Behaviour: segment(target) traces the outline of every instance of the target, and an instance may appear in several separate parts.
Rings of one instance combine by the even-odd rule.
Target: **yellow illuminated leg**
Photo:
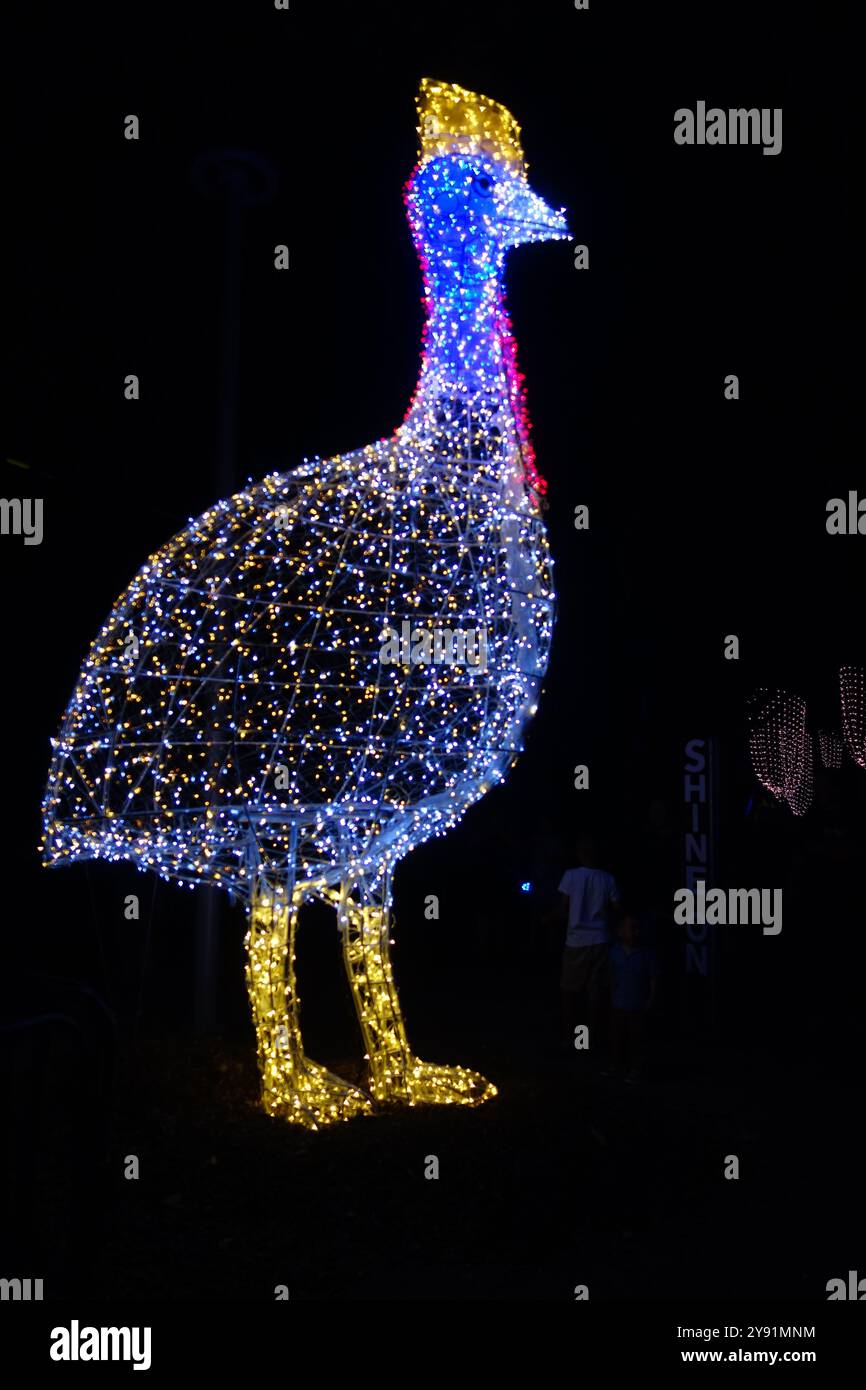
[[[413,1055],[408,1044],[392,970],[389,947],[387,891],[379,902],[360,884],[351,891],[366,900],[359,902],[344,885],[339,907],[344,959],[369,1059],[370,1088],[375,1100],[412,1104],[462,1104],[477,1105],[497,1094],[496,1087],[481,1075],[466,1069],[423,1062]]]
[[[304,1055],[295,974],[295,935],[299,906],[283,886],[259,880],[249,910],[246,977],[256,1031],[263,1104],[269,1114],[312,1129],[369,1111],[373,1107],[365,1094]]]

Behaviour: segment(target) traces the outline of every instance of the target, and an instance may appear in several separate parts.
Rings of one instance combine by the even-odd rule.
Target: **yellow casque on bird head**
[[[454,84],[423,78],[416,100],[419,121],[420,159],[407,186],[407,202],[418,247],[427,256],[434,246],[453,246],[459,241],[478,250],[485,242],[503,249],[532,241],[567,238],[569,234],[563,210],[553,210],[529,185],[519,126],[507,108],[492,99]]]
[[[454,84],[423,78],[416,100],[419,121],[420,159],[422,163],[432,158],[455,153],[486,155],[496,158],[525,174],[527,167],[520,140],[520,127],[507,108],[487,97]]]

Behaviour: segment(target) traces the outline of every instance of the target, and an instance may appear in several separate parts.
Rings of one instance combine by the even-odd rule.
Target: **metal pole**
[[[192,169],[194,184],[204,196],[222,198],[225,209],[219,408],[214,476],[217,498],[232,495],[237,483],[237,443],[240,358],[241,247],[244,209],[271,200],[279,181],[275,169],[263,156],[247,151],[227,149],[207,152],[198,157]],[[196,928],[194,1015],[196,1033],[212,1032],[217,1025],[217,968],[219,956],[219,929],[224,897],[218,888],[203,884],[197,895],[198,905]]]

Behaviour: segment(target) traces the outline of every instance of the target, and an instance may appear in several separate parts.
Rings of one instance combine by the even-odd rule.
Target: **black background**
[[[808,698],[811,728],[838,726],[838,666],[863,662],[864,538],[826,535],[826,501],[866,483],[855,419],[857,234],[851,209],[858,89],[848,78],[852,36],[782,6],[488,5],[297,4],[286,15],[262,4],[46,17],[17,35],[9,69],[5,495],[45,498],[44,544],[2,538],[6,775],[4,989],[38,1000],[45,973],[87,983],[119,1019],[123,1088],[109,1109],[108,1167],[88,1224],[72,1216],[78,1175],[35,1179],[20,1210],[48,1202],[54,1236],[26,1217],[17,1253],[37,1251],[59,1287],[144,1295],[258,1297],[279,1272],[306,1297],[566,1297],[583,1272],[605,1296],[822,1296],[826,1280],[857,1264],[849,1207],[862,1162],[854,1084],[862,1043],[864,776],[849,764],[800,824],[781,807],[768,840],[752,832],[744,699],[758,685],[786,687]],[[241,266],[237,485],[310,456],[345,452],[390,432],[402,419],[420,364],[420,282],[400,195],[415,158],[414,94],[423,75],[454,81],[504,102],[521,121],[532,181],[590,250],[590,271],[576,272],[567,244],[521,248],[510,261],[507,287],[541,471],[547,478],[560,614],[544,698],[516,771],[448,837],[420,849],[397,873],[397,965],[408,1021],[434,1056],[480,1064],[504,1086],[499,1113],[371,1122],[334,1136],[278,1135],[251,1108],[253,1044],[242,980],[242,912],[223,908],[217,1036],[193,1035],[195,897],[120,866],[90,865],[49,873],[38,866],[39,812],[50,747],[85,651],[114,600],[149,554],[215,499],[224,246],[221,204],[198,191],[190,170],[203,151],[239,147],[267,156],[280,176],[274,200],[244,215]],[[616,868],[649,907],[676,884],[682,743],[710,732],[721,740],[722,881],[792,889],[783,937],[754,939],[722,961],[715,1029],[686,1029],[672,979],[658,1031],[659,1075],[668,1087],[627,1114],[542,1059],[547,1013],[556,1009],[556,962],[537,963],[529,988],[520,965],[530,917],[517,885],[531,875],[540,827],[567,868],[578,826],[607,831]],[[313,1037],[338,1057],[358,1052],[330,921],[311,916],[301,965]],[[783,152],[674,145],[673,111],[697,103],[784,108]],[[297,1226],[253,1242],[245,1177],[254,1153],[274,1177],[291,1172],[308,1210]],[[440,1143],[452,1157],[451,1219],[442,1226],[418,1165]],[[764,1186],[719,1182],[720,1154],[745,1152]],[[134,1199],[118,1176],[121,1155],[152,1152]],[[370,1225],[361,1173],[389,1188],[384,1217]],[[209,1203],[196,1198],[210,1157],[226,1180]],[[321,1216],[335,1185],[350,1184],[342,1222]],[[125,893],[141,894],[141,922],[123,921]],[[73,1121],[67,1118],[46,1147],[62,1158]],[[574,764],[590,765],[591,792],[573,790]],[[424,922],[423,898],[440,895],[442,921]],[[140,375],[141,401],[124,401],[123,377]],[[291,246],[291,271],[273,269],[276,244]],[[657,802],[666,827],[650,840],[647,812]],[[576,504],[590,505],[590,532],[573,530]],[[126,114],[140,116],[141,140],[122,138]],[[739,635],[740,661],[723,660],[725,635]],[[724,400],[724,376],[739,375],[740,400]],[[842,860],[827,852],[829,828],[841,829]],[[484,1169],[501,1144],[502,1185]]]

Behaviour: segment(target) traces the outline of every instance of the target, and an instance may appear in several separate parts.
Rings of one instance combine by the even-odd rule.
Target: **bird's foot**
[[[264,1089],[264,1107],[270,1115],[312,1130],[317,1130],[327,1125],[372,1112],[372,1104],[367,1094],[305,1056],[293,1060],[292,1066],[266,1077]]]
[[[478,1105],[498,1095],[496,1086],[479,1073],[459,1066],[448,1066],[424,1062],[411,1055],[402,1062],[398,1069],[375,1086],[376,1099],[412,1105],[447,1104]]]

